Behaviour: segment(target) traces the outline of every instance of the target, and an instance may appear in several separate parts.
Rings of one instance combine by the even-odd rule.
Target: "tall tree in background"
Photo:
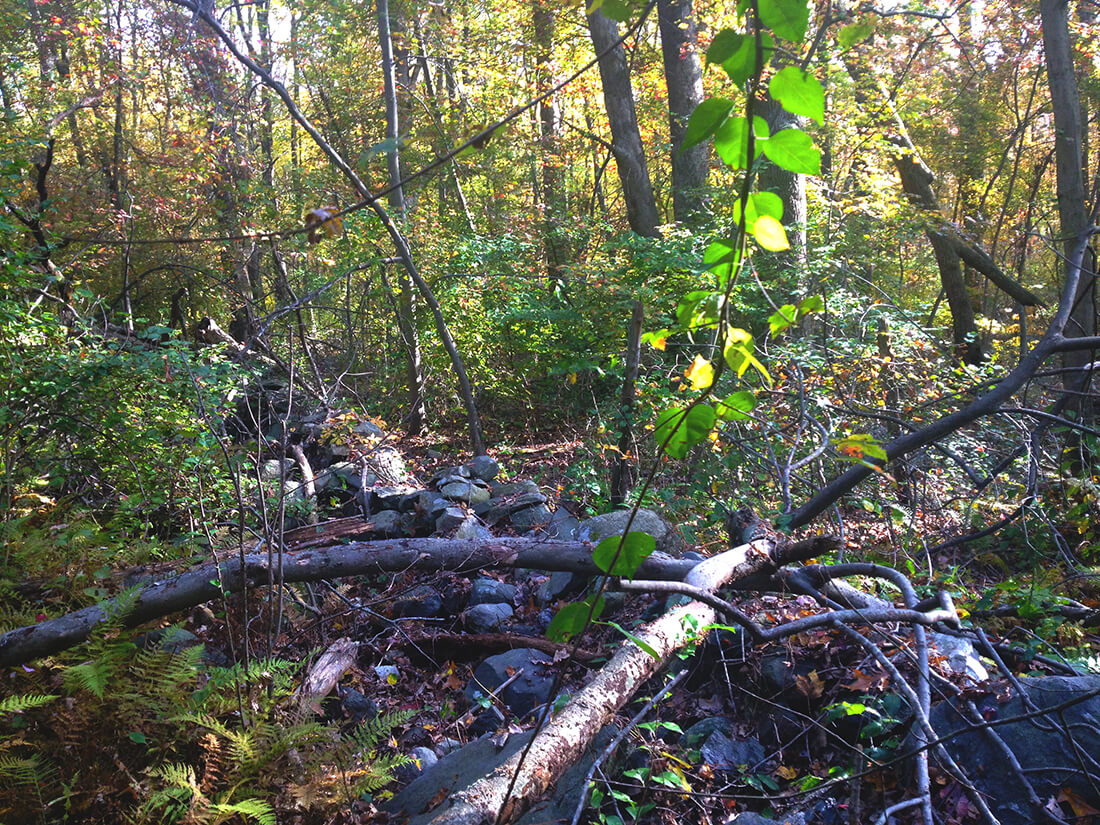
[[[709,162],[709,142],[704,142],[683,151],[683,140],[689,117],[703,99],[702,67],[698,52],[696,23],[694,17],[692,0],[658,0],[657,6],[663,63],[668,95],[673,207],[674,220],[689,226],[696,222],[705,203],[704,194]]]
[[[1040,4],[1046,64],[1055,124],[1055,156],[1057,179],[1057,198],[1062,249],[1067,260],[1096,213],[1095,205],[1091,217],[1086,200],[1084,167],[1088,159],[1084,149],[1086,130],[1082,114],[1068,26],[1068,4],[1066,0],[1041,0]],[[1082,277],[1077,287],[1073,308],[1066,331],[1067,337],[1094,337],[1097,332],[1096,254],[1094,250],[1088,250],[1083,263]],[[1067,370],[1067,387],[1077,396],[1072,405],[1081,417],[1093,420],[1098,412],[1085,394],[1091,385],[1096,350],[1066,351],[1062,361]]]
[[[636,234],[646,237],[658,237],[660,222],[639,129],[629,68],[624,48],[620,40],[618,24],[599,11],[588,15],[589,29],[595,51],[599,58],[598,62],[606,109],[612,136],[612,147],[622,187],[629,225]]]
[[[401,181],[400,149],[402,130],[401,107],[398,99],[395,60],[391,30],[391,14],[388,0],[377,0],[378,28],[382,59],[383,85],[386,119],[387,165],[390,191],[388,197],[391,213],[396,220],[403,221],[406,211],[405,196]],[[425,430],[427,415],[424,390],[424,375],[418,330],[416,324],[416,308],[411,280],[406,272],[399,277],[399,290],[395,300],[397,321],[405,352],[409,405],[406,428],[410,434],[419,435]],[[402,73],[408,79],[408,54],[405,50]]]
[[[548,278],[553,289],[563,283],[565,276],[564,269],[569,257],[564,229],[567,208],[561,151],[561,111],[555,96],[551,95],[540,102],[537,108],[539,136],[541,176],[537,183],[539,188],[535,209],[540,213],[545,261]],[[553,0],[532,0],[533,45],[535,52],[536,95],[543,96],[555,85],[554,34],[556,12]]]

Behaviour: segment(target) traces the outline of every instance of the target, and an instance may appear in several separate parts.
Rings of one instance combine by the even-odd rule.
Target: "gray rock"
[[[374,532],[386,538],[394,538],[407,535],[411,525],[406,515],[393,510],[383,510],[370,517]]]
[[[419,492],[415,505],[415,509],[421,513],[427,514],[433,521],[441,515],[447,508],[451,506],[447,500],[434,491],[423,490]]]
[[[680,743],[681,747],[689,749],[699,748],[713,734],[718,732],[728,737],[732,736],[734,731],[732,720],[725,717],[716,716],[702,719],[688,728],[680,737]]]
[[[453,538],[469,540],[487,540],[493,538],[493,534],[474,516],[467,516],[463,522],[455,531]]]
[[[729,773],[739,773],[743,768],[753,772],[756,766],[765,760],[766,756],[765,748],[755,738],[735,739],[718,730],[709,735],[700,750],[702,760],[714,769]]]
[[[500,626],[513,616],[514,611],[511,605],[500,603],[483,603],[472,606],[465,614],[464,623],[467,630],[474,633],[486,633],[498,630]]]
[[[449,481],[464,480],[468,480],[472,477],[469,469],[464,466],[454,466],[437,471],[431,478],[430,484],[438,488]]]
[[[470,600],[471,605],[488,604],[514,604],[516,595],[516,587],[511,584],[484,577],[479,577],[472,582]]]
[[[783,814],[781,818],[769,818],[754,812],[745,812],[736,815],[730,819],[726,820],[726,825],[805,825],[806,821],[804,815],[800,812]]]
[[[397,768],[394,776],[401,782],[410,782],[422,775],[436,765],[439,759],[432,750],[424,746],[419,746],[412,749],[409,754],[413,761]]]
[[[391,613],[396,618],[432,618],[440,615],[443,604],[442,597],[432,588],[426,585],[415,587],[402,597],[393,602]]]
[[[535,527],[547,524],[551,521],[552,514],[545,505],[541,504],[512,512],[509,517],[512,525],[517,531],[529,530]]]
[[[462,525],[466,520],[466,514],[461,508],[455,507],[447,507],[435,521],[435,528],[436,532],[443,534],[449,533]]]
[[[392,665],[376,665],[373,669],[379,679],[387,683],[390,677],[399,678],[400,674],[398,668]]]
[[[548,579],[540,584],[535,596],[536,603],[541,607],[549,605],[571,592],[576,592],[583,588],[588,578],[566,571],[554,571]]]
[[[338,462],[329,466],[328,470],[338,482],[342,482],[347,487],[351,489],[360,489],[364,480],[364,474],[360,466],[353,462]],[[366,471],[365,480],[368,486],[375,484],[378,478],[372,471]]]
[[[294,459],[288,459],[281,460],[275,459],[267,460],[263,462],[260,468],[260,475],[262,480],[278,480],[284,475],[281,472],[281,467],[285,470],[285,474],[289,474],[294,469],[295,465]]]
[[[369,421],[364,421],[357,424],[353,427],[353,432],[362,437],[380,440],[386,437],[384,431],[374,423]]]
[[[488,490],[470,481],[463,480],[447,483],[440,487],[440,493],[446,498],[471,504],[489,502],[490,494]]]
[[[497,689],[522,669],[522,674],[503,689],[499,697],[514,716],[523,718],[536,708],[549,700],[554,680],[554,667],[551,657],[539,650],[521,648],[508,651],[488,658],[475,668],[473,677],[466,689],[466,696],[474,703],[477,698]]]
[[[491,485],[492,496],[501,498],[520,495],[526,493],[540,493],[538,485],[534,482],[530,480],[521,480],[519,481],[496,484]]]
[[[973,645],[969,640],[942,633],[933,632],[928,634],[929,641],[939,653],[947,658],[946,667],[952,672],[966,675],[972,680],[979,683],[987,681],[989,677],[989,673],[980,659]]]
[[[564,510],[560,509],[554,512],[547,527],[547,536],[551,539],[563,541],[571,541],[576,539],[580,521]]]
[[[460,749],[464,746],[460,741],[449,737],[445,737],[437,742],[435,748],[437,755],[441,757]]]
[[[546,496],[541,493],[535,492],[526,492],[515,496],[501,497],[497,496],[495,500],[505,505],[512,511],[520,510],[538,504],[543,504],[547,501]]]
[[[386,484],[408,484],[410,477],[403,458],[397,450],[388,446],[381,446],[367,453],[364,458],[367,468],[374,473]]]
[[[371,488],[369,492],[369,500],[368,505],[371,513],[376,513],[382,510],[399,510],[402,502],[409,493],[417,492],[415,488],[403,485],[397,486],[380,486]]]
[[[1100,691],[1100,674],[1077,677],[1022,678],[1020,682],[1034,706],[1040,710],[1060,708],[1049,717],[1039,717],[997,724],[995,731],[1015,757],[1039,799],[1045,801],[1067,788],[1092,807],[1100,807],[1100,796],[1093,781],[1081,771],[1080,755],[1100,753],[1100,696],[1094,694]],[[987,800],[993,813],[1003,825],[1028,825],[1044,818],[1029,807],[1025,789],[999,747],[981,730],[957,733],[972,724],[956,708],[953,702],[943,702],[933,707],[929,719],[948,751]],[[1018,695],[1002,703],[992,693],[975,700],[980,716],[990,722],[1029,714],[1031,710]]]
[[[499,472],[499,464],[495,459],[487,455],[482,455],[476,457],[465,465],[472,477],[488,482],[493,480]]]
[[[637,513],[630,527],[630,532],[643,532],[653,536],[656,542],[656,550],[670,554],[682,549],[682,540],[656,512],[642,507]],[[581,522],[578,531],[578,539],[597,544],[606,537],[622,535],[630,516],[630,510],[621,510],[601,515]]]

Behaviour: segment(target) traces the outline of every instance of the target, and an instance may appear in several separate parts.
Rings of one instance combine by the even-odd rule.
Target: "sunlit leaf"
[[[837,42],[842,50],[846,50],[858,43],[866,39],[873,31],[873,26],[867,23],[854,23],[846,26],[840,29],[837,34]]]
[[[824,92],[821,84],[814,75],[795,66],[787,66],[774,75],[769,84],[770,95],[790,113],[811,118],[819,123],[824,124]]]
[[[630,578],[634,576],[639,566],[655,551],[655,538],[643,532],[631,531],[624,536],[609,536],[599,543],[593,553],[593,562],[607,574]]]
[[[697,353],[692,363],[685,371],[685,375],[688,379],[693,390],[700,390],[708,388],[713,382],[714,378],[714,368],[710,361]]]
[[[796,321],[797,315],[797,310],[795,306],[791,304],[785,304],[776,312],[768,317],[770,332],[773,337],[793,326]]]
[[[723,122],[715,135],[715,149],[724,162],[734,169],[742,169],[748,166],[748,123],[746,117],[730,117]],[[753,121],[755,138],[753,158],[759,157],[770,132],[765,120],[755,115]]]
[[[686,410],[677,408],[664,411],[658,416],[655,429],[655,435],[658,446],[664,445],[667,439],[666,452],[674,458],[683,459],[692,447],[706,439],[716,420],[715,410],[707,404],[698,404]]]
[[[763,248],[770,251],[780,251],[791,248],[784,228],[780,222],[767,214],[757,218],[753,226],[753,234],[758,244]]]
[[[733,240],[721,239],[710,243],[703,254],[703,263],[705,267],[714,271],[720,287],[724,288],[728,282],[738,262],[740,255],[740,247],[734,245]]]
[[[700,103],[695,109],[689,118],[682,145],[681,152],[702,142],[716,133],[719,128],[729,115],[733,107],[733,103],[723,98],[708,98]]]
[[[814,145],[810,136],[798,129],[789,128],[779,131],[763,144],[763,151],[770,160],[788,171],[798,174],[820,175],[821,151]]]
[[[768,372],[761,362],[755,357],[753,336],[746,330],[727,326],[723,354],[727,363],[740,378],[750,367],[755,369],[767,383],[771,384],[771,378]]]
[[[786,40],[796,43],[801,42],[805,36],[809,19],[809,6],[806,0],[759,0],[758,5],[761,21],[778,36]]]
[[[751,391],[737,391],[726,398],[716,403],[716,413],[722,420],[729,421],[745,420],[751,417],[747,414],[757,406],[757,399]]]
[[[603,613],[605,602],[601,595],[595,603],[594,610],[591,602],[587,600],[566,605],[555,615],[547,629],[546,634],[549,639],[556,641],[567,641],[584,630],[590,611],[593,621]]]
[[[859,461],[870,459],[876,459],[886,461],[888,457],[886,452],[870,434],[852,434],[845,437],[832,440],[832,444],[842,458]]]
[[[641,337],[641,342],[649,345],[658,350],[664,351],[666,347],[667,338],[673,331],[665,328],[660,330],[644,333]]]

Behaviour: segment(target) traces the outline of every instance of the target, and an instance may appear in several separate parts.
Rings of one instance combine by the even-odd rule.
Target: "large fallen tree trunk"
[[[482,540],[421,538],[360,542],[284,554],[281,558],[258,552],[218,563],[208,564],[165,581],[142,587],[133,599],[111,600],[0,635],[0,668],[17,665],[67,649],[88,639],[96,626],[121,612],[120,603],[129,608],[120,621],[129,628],[247,589],[266,586],[277,580],[288,584],[412,569],[466,571],[498,567],[516,567],[597,575],[601,572],[592,561],[592,545],[584,542],[543,541],[525,538]],[[655,553],[638,570],[638,578],[671,581],[683,581],[698,563]],[[822,545],[814,539],[787,545],[777,554],[785,564],[822,554]],[[768,587],[769,577],[751,581],[755,587]]]
[[[625,705],[648,679],[660,670],[676,651],[700,637],[717,619],[714,607],[695,601],[673,608],[635,634],[656,653],[655,657],[634,644],[624,643],[603,669],[537,734],[529,749],[518,753],[487,776],[450,796],[447,809],[436,815],[432,813],[410,820],[415,825],[478,825],[485,822],[510,822],[550,789],[586,749],[598,731]],[[686,577],[687,583],[713,594],[724,582],[744,580],[753,574],[773,571],[779,565],[766,540],[740,546],[698,564]]]

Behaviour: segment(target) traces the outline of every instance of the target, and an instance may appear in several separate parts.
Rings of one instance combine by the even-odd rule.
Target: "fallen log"
[[[484,778],[450,795],[445,809],[410,819],[412,825],[476,825],[486,822],[511,822],[552,787],[587,748],[591,740],[650,677],[657,673],[677,650],[701,637],[716,620],[716,609],[696,601],[673,608],[635,634],[657,654],[655,658],[633,643],[624,643],[599,673],[538,733],[527,752],[521,751]],[[712,592],[730,579],[742,578],[778,566],[766,540],[737,547],[697,565],[693,583]]]
[[[414,538],[359,542],[278,554],[254,553],[203,566],[138,589],[131,608],[121,620],[125,627],[134,627],[243,590],[266,586],[276,581],[294,583],[416,569],[467,572],[490,568],[519,567],[551,571],[568,571],[590,576],[602,574],[592,560],[592,544],[575,541],[544,541],[527,538],[501,538],[490,540],[469,540],[434,538]],[[11,667],[64,650],[87,640],[96,626],[119,613],[119,602],[113,599],[64,615],[0,634],[0,667]],[[637,571],[638,578],[681,582],[698,563],[655,552]],[[833,539],[819,537],[776,550],[775,566],[821,554]],[[773,567],[744,580],[755,588],[783,588],[770,579]]]

